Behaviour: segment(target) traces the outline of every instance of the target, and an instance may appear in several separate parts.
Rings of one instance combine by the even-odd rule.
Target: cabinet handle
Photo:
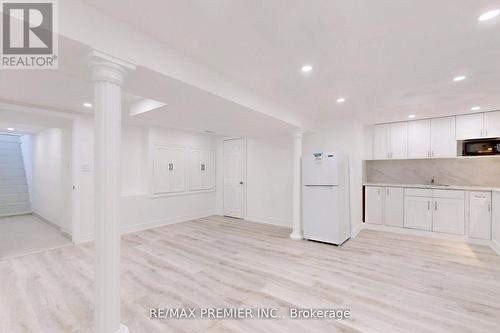
[[[428,201],[428,210],[430,210],[430,201]]]
[[[488,212],[491,212],[491,203],[489,203],[488,206]]]
[[[435,211],[437,211],[438,207],[438,206],[437,202],[433,203],[435,204]]]
[[[434,151],[431,151],[431,157],[434,157]]]
[[[389,188],[387,188],[386,192],[387,190],[387,196],[389,196]]]
[[[380,197],[381,192],[380,187],[378,190],[378,194]]]

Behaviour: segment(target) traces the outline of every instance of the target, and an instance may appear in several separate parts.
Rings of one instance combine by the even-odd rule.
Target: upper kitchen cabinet
[[[412,121],[408,122],[408,158],[427,158],[431,157],[431,120],[419,120],[417,121]]]
[[[389,146],[390,128],[389,124],[382,124],[374,126],[373,153],[373,159],[389,159]]]
[[[439,118],[431,119],[430,123],[431,143],[431,157],[437,158],[450,157],[457,157],[456,125],[455,117],[447,117],[443,118]]]
[[[374,128],[373,153],[374,159],[403,159],[407,157],[407,122],[398,123],[375,125]]]
[[[500,111],[490,112],[473,114],[457,116],[456,131],[456,139],[461,140],[474,139],[490,137],[500,137]]]
[[[483,133],[485,137],[500,137],[500,111],[496,111],[494,112],[490,112],[484,113],[484,133]]]
[[[390,124],[390,159],[402,159],[407,158],[407,136],[408,126],[407,122],[402,122],[398,123],[394,123]]]
[[[461,115],[456,117],[456,140],[463,140],[479,138],[483,137],[484,129],[484,117],[483,113],[479,113],[475,114]]]

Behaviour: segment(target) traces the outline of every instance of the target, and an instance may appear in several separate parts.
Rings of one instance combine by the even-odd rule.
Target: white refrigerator
[[[311,240],[340,245],[351,237],[350,219],[349,163],[347,155],[327,152],[315,152],[303,155],[302,162],[302,217],[304,238]]]

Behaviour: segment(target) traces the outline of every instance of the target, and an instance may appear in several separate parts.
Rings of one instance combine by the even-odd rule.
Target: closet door
[[[202,160],[202,152],[198,150],[192,150],[190,154],[189,189],[191,191],[196,191],[202,189],[202,174],[201,170]]]
[[[168,172],[169,192],[184,192],[186,188],[185,183],[185,153],[184,149],[180,148],[169,148],[168,151]]]
[[[160,194],[169,192],[169,181],[168,162],[169,152],[167,148],[159,147],[155,147],[153,154],[153,173],[151,191],[152,189],[153,194]]]

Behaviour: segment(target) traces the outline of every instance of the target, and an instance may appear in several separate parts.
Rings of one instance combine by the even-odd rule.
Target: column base
[[[129,333],[129,330],[125,325],[121,324],[120,327],[116,333]]]
[[[294,233],[296,232],[290,234],[290,238],[293,240],[303,240],[303,235],[300,233]]]

